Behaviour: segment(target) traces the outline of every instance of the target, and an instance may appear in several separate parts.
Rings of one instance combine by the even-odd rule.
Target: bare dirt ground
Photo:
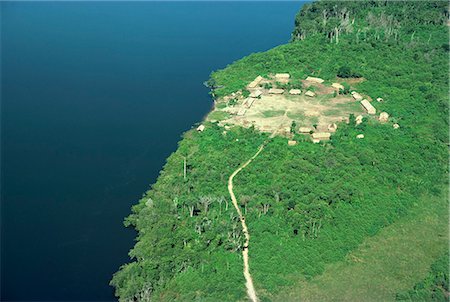
[[[240,218],[245,239],[244,247],[242,252],[243,256],[243,265],[244,263],[243,272],[246,281],[247,295],[252,302],[257,302],[258,300],[255,288],[254,288],[252,276],[251,277],[249,266],[249,247],[250,237],[248,229],[246,224],[245,219],[239,206],[237,200],[233,191],[233,178],[243,169],[252,162],[252,160],[256,158],[264,148],[264,144],[259,147],[257,152],[245,163],[232,173],[228,181],[228,190],[234,206]]]
[[[263,132],[277,132],[277,134],[282,135],[288,134],[293,120],[295,121],[298,127],[309,127],[318,131],[327,131],[330,124],[347,121],[349,114],[353,113],[354,115],[364,114],[364,111],[357,100],[356,102],[350,95],[340,95],[334,96],[335,88],[322,84],[302,80],[303,89],[301,95],[290,95],[287,88],[283,94],[269,94],[267,89],[260,87],[253,89],[248,89],[252,92],[258,90],[262,91],[262,95],[254,100],[250,107],[248,104],[248,99],[241,97],[236,98],[235,105],[228,101],[233,97],[227,97],[223,100],[219,100],[220,106],[217,106],[216,110],[221,111],[226,117],[220,121],[220,125],[237,125],[245,127],[253,126]],[[304,94],[307,90],[314,90],[316,97],[309,97]]]

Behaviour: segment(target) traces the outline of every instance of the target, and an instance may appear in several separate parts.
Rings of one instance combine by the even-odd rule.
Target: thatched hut
[[[260,90],[254,90],[256,91],[252,91],[249,96],[252,98],[257,98],[262,95],[262,91]]]
[[[362,123],[363,117],[362,115],[358,115],[355,120],[356,121],[356,125],[358,125]]]
[[[381,112],[383,113],[380,113],[379,117],[379,121],[382,123],[388,122],[389,116],[390,115],[386,112]]]
[[[289,94],[292,95],[299,95],[301,94],[301,90],[299,89],[291,89],[290,91],[289,89]]]
[[[269,94],[282,94],[284,93],[284,89],[271,88],[270,90],[269,88]]]
[[[310,97],[314,97],[317,95],[315,93],[311,91],[307,91],[305,94],[306,96]]]
[[[244,105],[248,110],[251,107],[255,100],[257,100],[257,98],[250,97],[246,99],[244,103]]]
[[[367,99],[365,99],[360,102],[363,108],[366,110],[368,114],[376,114],[376,110],[372,105]]]
[[[365,137],[364,134],[359,134],[355,136],[357,137],[355,138],[362,139]]]
[[[338,83],[332,83],[332,87],[338,89],[338,90],[342,89],[343,91],[344,87],[342,84]]]
[[[322,141],[326,141],[330,139],[331,135],[330,133],[326,132],[316,132],[318,133],[313,133],[312,136],[313,142],[317,143],[318,142]]]
[[[277,73],[279,74],[275,74],[275,79],[276,81],[281,83],[285,83],[289,82],[290,76],[288,73]]]
[[[244,116],[247,110],[245,108],[241,108],[237,113],[238,116]]]
[[[355,91],[354,91],[350,93],[353,95],[352,96],[355,100],[359,101],[363,99],[362,95]]]
[[[332,132],[336,132],[337,128],[337,124],[333,123],[331,124],[329,124],[327,128],[328,130],[328,131]]]
[[[205,126],[202,124],[203,125],[199,125],[196,129],[197,131],[202,132],[205,130]]]
[[[247,85],[247,88],[256,88],[263,79],[263,77],[261,76],[257,76],[252,82]]]
[[[288,143],[289,146],[293,146],[297,144],[297,141],[293,140],[289,140]]]
[[[299,129],[299,133],[308,134],[312,131],[312,129],[308,127],[300,127]]]
[[[323,78],[322,80],[321,78],[308,76],[306,79],[306,81],[308,81],[318,83],[320,84],[324,82]]]

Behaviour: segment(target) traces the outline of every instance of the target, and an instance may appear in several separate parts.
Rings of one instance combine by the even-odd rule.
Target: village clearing
[[[376,109],[371,104],[371,97],[366,97],[355,91],[350,94],[339,94],[343,87],[340,83],[325,84],[323,79],[315,77],[308,77],[304,79],[292,79],[289,74],[275,74],[265,78],[259,76],[247,86],[248,96],[245,97],[243,91],[238,91],[232,94],[216,100],[215,108],[208,116],[208,121],[218,121],[220,126],[229,126],[236,125],[248,128],[253,126],[260,131],[286,136],[290,136],[292,121],[296,124],[295,132],[309,135],[315,132],[316,139],[312,134],[313,141],[328,140],[330,136],[328,133],[336,132],[338,122],[348,122],[349,115],[362,116],[376,113]]]

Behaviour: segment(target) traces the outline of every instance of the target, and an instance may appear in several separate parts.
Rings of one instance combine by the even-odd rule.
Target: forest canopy
[[[121,301],[176,300],[233,301],[245,299],[241,254],[244,240],[240,221],[230,202],[227,190],[227,179],[236,168],[254,154],[261,143],[269,141],[264,151],[235,181],[236,193],[252,234],[252,267],[255,285],[263,298],[268,300],[284,286],[293,284],[293,276],[309,279],[322,273],[326,265],[342,260],[365,240],[409,213],[419,197],[438,196],[447,182],[448,136],[448,5],[441,1],[321,1],[304,5],[296,17],[291,42],[265,52],[252,54],[212,74],[209,82],[213,97],[219,98],[242,89],[258,75],[287,72],[294,78],[303,79],[308,75],[319,76],[329,82],[337,78],[364,78],[356,85],[358,90],[372,98],[383,97],[384,102],[377,104],[380,110],[388,112],[401,128],[397,129],[365,119],[360,125],[342,123],[328,144],[312,144],[296,133],[293,139],[300,143],[289,148],[284,137],[270,138],[252,128],[232,127],[224,136],[222,127],[215,123],[205,123],[206,131],[198,132],[193,129],[184,134],[177,150],[168,159],[157,181],[135,206],[125,223],[138,231],[137,243],[130,252],[130,262],[122,266],[111,281]],[[398,294],[399,299],[413,294],[403,291]],[[356,134],[365,134],[365,140],[356,139]]]

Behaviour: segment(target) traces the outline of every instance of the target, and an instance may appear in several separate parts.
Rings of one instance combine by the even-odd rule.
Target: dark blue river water
[[[1,296],[1,300],[85,300],[97,301],[114,299],[113,290],[108,284],[113,273],[128,260],[127,252],[133,245],[134,231],[122,226],[123,218],[129,214],[131,207],[155,180],[167,157],[174,150],[182,132],[188,129],[208,112],[212,103],[202,82],[208,79],[210,72],[252,52],[265,50],[288,41],[296,12],[302,6],[300,2],[13,2],[1,2]]]

